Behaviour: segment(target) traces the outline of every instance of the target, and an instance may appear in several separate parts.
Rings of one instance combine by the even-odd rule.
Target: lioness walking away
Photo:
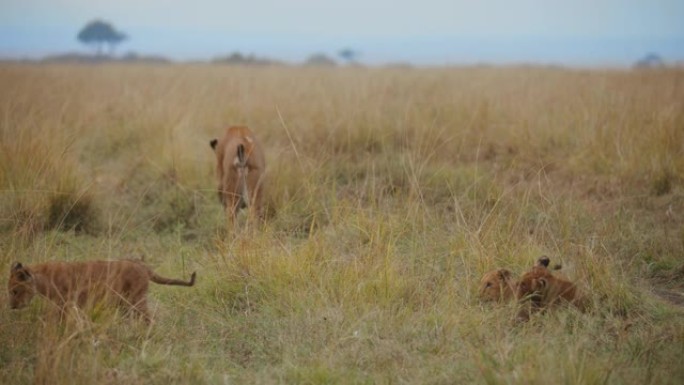
[[[224,207],[229,213],[229,219],[234,220],[239,210],[243,208],[249,208],[251,213],[261,218],[263,217],[262,196],[264,192],[263,180],[266,166],[265,159],[261,146],[249,128],[242,126],[234,126],[226,129],[224,136],[220,139],[214,139],[209,142],[216,155],[217,161],[218,193],[219,198]]]
[[[63,311],[70,302],[82,307],[105,301],[118,305],[141,316],[145,322],[151,322],[147,306],[147,293],[150,279],[154,283],[169,285],[194,286],[196,274],[193,272],[189,281],[165,278],[158,275],[140,261],[126,260],[118,261],[56,262],[50,262],[27,266],[17,263],[12,266],[8,286],[11,309],[17,309],[26,306],[36,294],[42,295],[58,305]]]

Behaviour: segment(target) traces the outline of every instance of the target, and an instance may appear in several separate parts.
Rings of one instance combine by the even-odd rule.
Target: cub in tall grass
[[[479,294],[480,300],[487,302],[505,302],[515,298],[517,282],[512,273],[507,269],[498,269],[485,273],[481,280]],[[537,260],[536,265],[548,268],[550,261],[549,257],[543,256]],[[559,270],[563,267],[559,264],[553,266],[553,270]]]
[[[498,269],[485,273],[481,280],[479,295],[481,300],[487,302],[501,302],[508,301],[514,298],[516,281],[509,270],[505,269]]]
[[[194,286],[196,274],[193,272],[189,281],[165,278],[158,275],[141,261],[127,260],[117,261],[57,262],[50,262],[26,266],[16,262],[11,268],[8,286],[11,309],[18,309],[28,305],[36,293],[54,302],[63,313],[69,304],[74,304],[82,308],[103,302],[120,306],[127,311],[138,315],[148,324],[151,320],[147,305],[147,294],[149,281],[165,285]]]
[[[217,161],[218,193],[219,199],[233,222],[240,209],[247,208],[255,215],[262,219],[264,215],[263,206],[264,180],[266,165],[264,154],[260,143],[249,128],[242,126],[233,126],[227,128],[221,139],[212,139],[209,144],[215,153]]]
[[[528,320],[532,314],[563,304],[569,304],[573,305],[582,311],[586,310],[587,302],[586,298],[580,291],[575,284],[563,278],[554,275],[548,268],[548,264],[541,264],[537,263],[531,270],[522,275],[516,286],[516,298],[522,304],[515,321],[524,322]]]

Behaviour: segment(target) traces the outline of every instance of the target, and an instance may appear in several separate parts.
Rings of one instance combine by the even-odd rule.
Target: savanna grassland
[[[0,296],[0,384],[341,383],[682,384],[684,374],[684,70],[625,71],[519,67],[510,68],[402,69],[107,65],[80,66],[3,64],[0,68],[0,275],[5,286],[11,263],[141,257],[160,274],[184,279],[197,270],[197,286],[189,288],[152,285],[149,294],[155,322],[150,326],[104,307],[72,312],[61,322],[49,302],[36,298],[26,310],[9,311],[5,289]],[[241,215],[238,229],[227,226],[216,192],[215,159],[208,142],[229,124],[247,124],[257,133],[267,152],[270,218],[261,225]],[[537,316],[527,323],[514,326],[515,304],[481,304],[477,297],[481,274],[500,266],[522,274],[542,253],[563,264],[562,272],[590,296],[591,304],[586,314],[569,307]]]

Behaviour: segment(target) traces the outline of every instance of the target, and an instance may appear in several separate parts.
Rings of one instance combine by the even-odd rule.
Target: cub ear
[[[19,281],[26,281],[31,279],[32,277],[30,273],[27,269],[25,269],[21,263],[15,263],[12,267],[12,272],[17,275],[16,276]]]
[[[511,273],[509,270],[505,269],[500,269],[498,272],[499,278],[503,280],[506,280],[510,278],[511,277]]]
[[[546,267],[548,268],[550,261],[549,257],[545,256],[541,256],[537,261],[537,266],[541,266]]]
[[[218,141],[217,139],[212,139],[212,141],[211,139],[209,143],[211,147],[211,148],[215,150],[217,145]]]

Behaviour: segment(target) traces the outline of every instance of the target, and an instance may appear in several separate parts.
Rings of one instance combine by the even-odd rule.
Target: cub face
[[[35,295],[35,286],[33,278],[30,272],[19,263],[15,263],[12,267],[10,273],[10,277],[8,282],[9,302],[11,309],[19,309],[27,306]]]
[[[513,289],[515,284],[511,272],[506,269],[499,269],[488,272],[484,275],[481,280],[479,294],[481,301],[492,301],[494,302],[508,300],[512,298],[514,294],[514,290]]]
[[[537,265],[528,272],[523,275],[516,286],[516,297],[520,300],[529,299],[536,304],[540,304],[545,296],[549,281],[554,279],[554,278],[548,269],[544,266]]]
[[[549,257],[545,256],[540,256],[531,270],[524,274],[517,283],[515,289],[517,298],[522,299],[529,296],[533,301],[539,301],[542,296],[543,298],[546,293],[549,282],[556,282],[557,278],[553,275],[549,269],[550,261]],[[562,268],[560,264],[558,264],[553,267],[554,270],[559,270]]]
[[[516,296],[520,303],[521,307],[517,319],[519,321],[527,321],[532,313],[543,311],[548,308],[558,306],[564,304],[571,304],[581,311],[586,311],[586,298],[577,288],[575,284],[570,281],[555,276],[544,266],[536,266],[522,276],[516,287]]]

